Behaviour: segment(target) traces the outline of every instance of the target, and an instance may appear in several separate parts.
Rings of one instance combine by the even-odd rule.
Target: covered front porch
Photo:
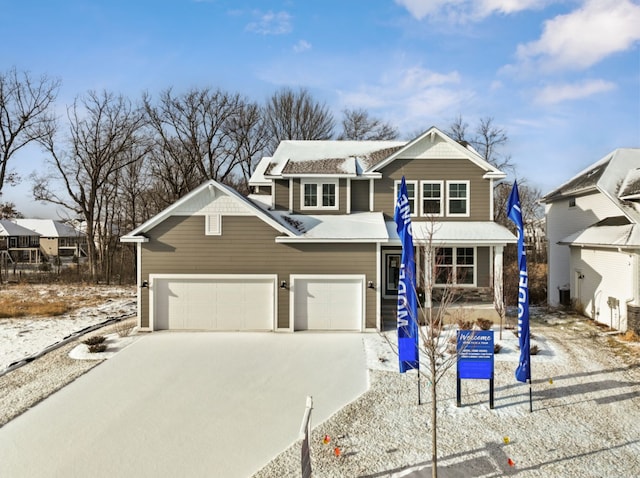
[[[440,299],[444,290],[452,292],[452,300],[447,301],[446,315],[454,317],[467,316],[470,321],[482,317],[498,323],[500,319],[499,311],[504,307],[503,256],[505,244],[517,242],[515,236],[504,227],[493,222],[414,222],[413,227],[414,251],[416,270],[416,291],[419,298],[422,320],[428,307],[438,308],[442,306]],[[395,326],[399,275],[402,250],[395,229],[395,223],[387,222],[390,242],[380,247],[380,309],[379,328],[383,330]]]

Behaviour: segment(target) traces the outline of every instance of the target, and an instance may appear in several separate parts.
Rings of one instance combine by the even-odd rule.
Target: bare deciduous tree
[[[326,140],[332,137],[335,124],[333,116],[325,104],[315,101],[307,89],[302,88],[297,91],[287,88],[283,88],[272,95],[268,100],[265,110],[265,118],[270,140],[269,148],[270,152],[274,151],[282,140]]]
[[[48,134],[39,140],[50,156],[46,159],[53,168],[53,180],[62,184],[61,191],[46,176],[35,177],[33,190],[35,199],[61,205],[82,216],[86,224],[87,248],[91,277],[96,279],[100,257],[96,244],[107,244],[113,232],[109,222],[105,221],[107,206],[113,198],[113,180],[121,169],[136,161],[145,153],[144,149],[135,154],[138,134],[144,123],[143,112],[122,96],[107,92],[97,93],[92,91],[76,100],[68,110],[69,132],[59,140],[55,129],[51,128]]]
[[[462,143],[468,143],[487,161],[502,171],[511,170],[515,169],[510,156],[501,153],[500,149],[504,147],[508,141],[508,137],[505,130],[495,125],[493,117],[486,117],[480,118],[473,134],[469,133],[469,125],[464,120],[460,114],[449,127],[448,135],[453,139]]]
[[[467,312],[463,309],[453,307],[459,298],[455,288],[455,282],[453,268],[443,255],[444,249],[438,247],[434,240],[434,236],[437,231],[438,223],[432,216],[426,224],[426,240],[416,245],[418,253],[424,257],[424,276],[417,278],[416,292],[424,290],[424,303],[418,301],[418,317],[409,317],[418,324],[418,344],[421,360],[418,373],[426,379],[430,395],[432,477],[437,478],[438,464],[438,396],[439,384],[447,372],[457,364],[457,351],[453,339],[457,337],[457,324],[468,321]],[[397,354],[397,349],[391,341],[389,343]],[[466,343],[460,348],[464,349]]]
[[[60,84],[60,80],[53,80],[44,75],[39,78],[34,78],[27,72],[20,73],[14,68],[5,73],[0,73],[0,195],[5,182],[12,184],[19,180],[17,174],[8,169],[9,161],[16,152],[30,143],[38,140],[47,134],[54,117],[51,111],[51,107],[56,98]]]
[[[149,95],[144,95],[143,102],[155,140],[151,172],[157,180],[156,187],[162,194],[165,205],[174,201],[207,179],[223,182],[231,181],[234,175],[245,171],[249,174],[256,154],[263,148],[264,139],[258,105],[248,102],[239,95],[206,88],[188,90],[185,94],[175,95],[170,88],[161,93],[158,104],[154,104]]]
[[[398,138],[399,134],[398,130],[390,124],[386,123],[381,120],[370,116],[366,110],[362,109],[357,109],[353,110],[347,109],[343,111],[342,129],[344,129],[337,139],[340,140],[394,140]]]

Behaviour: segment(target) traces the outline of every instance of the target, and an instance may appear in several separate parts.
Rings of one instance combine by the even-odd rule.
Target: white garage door
[[[176,278],[156,278],[152,281],[154,310],[152,312],[154,319],[153,329],[158,330],[165,329],[188,330],[273,330],[274,324],[275,279],[239,276],[227,277]]]
[[[303,277],[292,277],[292,286],[294,326],[295,330],[362,330],[364,310],[363,301],[363,290],[364,278],[339,276],[329,277]]]

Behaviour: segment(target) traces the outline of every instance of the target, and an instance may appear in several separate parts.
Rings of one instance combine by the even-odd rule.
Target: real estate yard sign
[[[457,406],[461,407],[461,379],[486,379],[490,380],[490,408],[493,409],[494,399],[494,334],[492,330],[487,331],[459,330],[457,333]]]

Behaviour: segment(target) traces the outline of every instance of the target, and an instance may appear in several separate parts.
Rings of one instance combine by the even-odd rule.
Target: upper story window
[[[337,180],[330,180],[326,181],[303,181],[301,187],[301,205],[302,203],[301,209],[338,209]]]
[[[407,194],[410,206],[411,216],[415,216],[417,211],[416,206],[416,197],[417,187],[418,181],[412,180],[411,181],[407,180],[406,183],[407,190]],[[397,202],[399,187],[400,189],[401,181],[396,180],[394,184],[394,209]]]
[[[469,181],[447,181],[447,194],[448,198],[447,203],[447,215],[452,216],[469,216]]]
[[[571,197],[570,199],[569,197],[569,201],[568,203],[570,208],[575,207],[576,205],[576,201],[575,197]]]
[[[443,216],[443,181],[420,181],[421,189],[421,204],[422,208],[421,213],[422,216]]]

